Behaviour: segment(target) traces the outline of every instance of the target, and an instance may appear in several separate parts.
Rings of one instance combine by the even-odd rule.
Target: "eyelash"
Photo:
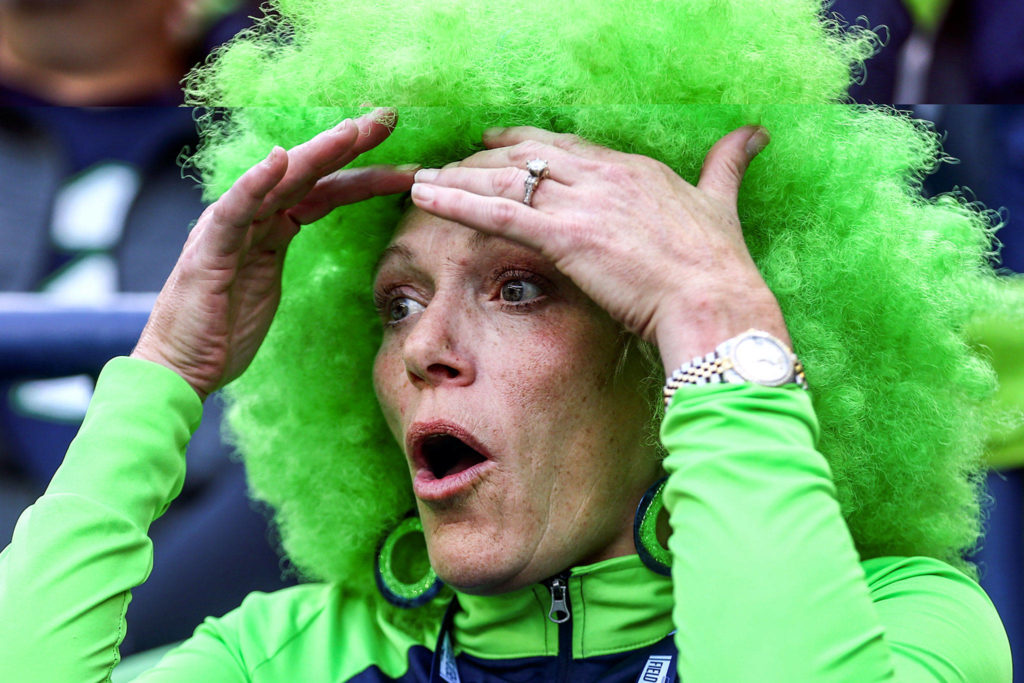
[[[405,320],[405,318],[398,320],[389,320],[390,309],[395,300],[399,298],[413,298],[407,295],[407,288],[401,284],[394,286],[389,286],[383,289],[374,291],[373,296],[374,307],[378,316],[382,321],[386,328],[395,327]]]
[[[502,310],[509,312],[522,313],[527,311],[542,303],[547,297],[547,291],[550,285],[545,278],[533,272],[519,269],[502,268],[495,271],[491,278],[496,287],[496,294],[494,299],[498,301]],[[390,311],[391,306],[397,298],[413,298],[407,294],[408,287],[404,285],[395,285],[374,291],[373,298],[374,308],[386,327],[396,327],[408,318],[392,321],[387,318]],[[521,302],[511,302],[501,299],[501,291],[505,285],[519,281],[525,282],[535,286],[541,291],[539,295],[529,300]]]
[[[529,271],[517,269],[502,269],[495,273],[492,278],[497,286],[497,298],[503,310],[520,313],[530,310],[544,301],[547,297],[548,281],[537,274]],[[511,302],[501,299],[501,291],[506,284],[518,281],[525,282],[536,286],[540,293],[537,297],[523,302]]]

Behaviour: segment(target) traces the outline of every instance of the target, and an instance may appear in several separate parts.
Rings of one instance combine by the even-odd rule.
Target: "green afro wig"
[[[750,251],[781,305],[807,374],[823,431],[820,447],[832,466],[844,515],[862,556],[931,555],[970,571],[963,557],[979,538],[978,490],[986,400],[994,387],[994,373],[964,342],[963,328],[991,289],[991,216],[953,194],[928,201],[920,193],[921,179],[943,159],[937,133],[895,109],[846,104],[846,89],[879,45],[875,34],[843,28],[814,0],[575,0],[521,4],[480,0],[276,0],[267,18],[226,46],[186,82],[189,103],[228,112],[200,120],[205,142],[193,159],[213,199],[276,144],[292,146],[372,104],[396,107],[401,121],[391,139],[355,162],[439,165],[474,153],[486,126],[529,125],[575,134],[615,149],[655,157],[695,183],[705,154],[719,136],[751,122],[768,128],[773,141],[751,166],[742,187],[739,210]],[[374,592],[373,555],[382,536],[414,506],[407,467],[376,406],[370,373],[381,330],[370,296],[373,265],[402,213],[401,198],[390,197],[341,208],[297,236],[288,253],[282,302],[268,338],[247,373],[227,389],[230,427],[248,469],[252,493],[274,508],[285,553],[306,578],[347,583],[353,591]]]

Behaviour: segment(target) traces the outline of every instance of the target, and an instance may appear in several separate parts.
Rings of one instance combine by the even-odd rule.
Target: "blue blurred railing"
[[[70,305],[46,294],[14,293],[0,293],[0,379],[13,380],[58,377],[82,373],[96,374],[109,358],[131,352],[144,326],[156,297],[153,293],[112,295],[99,304]]]

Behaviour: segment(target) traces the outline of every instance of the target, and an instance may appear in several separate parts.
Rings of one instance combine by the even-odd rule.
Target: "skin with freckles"
[[[767,130],[747,125],[721,138],[708,153],[697,185],[692,185],[655,159],[611,150],[572,136],[528,127],[490,129],[484,133],[485,150],[444,169],[424,169],[417,174],[411,197],[419,208],[438,216],[535,247],[631,333],[657,345],[666,371],[714,349],[719,343],[751,328],[767,331],[792,346],[777,301],[759,273],[746,246],[737,211],[737,196],[747,165],[769,141]],[[537,186],[531,206],[523,204],[526,163],[533,158],[550,162],[550,176]]]
[[[661,470],[658,454],[645,438],[651,402],[640,391],[644,369],[638,358],[630,358],[623,373],[614,372],[626,339],[621,327],[536,251],[500,237],[490,237],[455,223],[414,210],[400,227],[380,264],[374,288],[385,331],[374,369],[375,390],[391,430],[401,445],[412,425],[454,423],[471,434],[492,457],[468,473],[468,482],[438,498],[414,484],[433,566],[446,583],[474,593],[503,592],[541,580],[571,566],[632,553],[632,518],[636,503]],[[423,467],[407,452],[414,482]]]
[[[374,387],[388,427],[405,453],[433,567],[444,581],[467,592],[494,593],[513,590],[580,565],[634,552],[631,520],[642,493],[662,474],[658,447],[651,438],[650,364],[625,348],[637,337],[656,343],[665,370],[752,326],[786,336],[781,313],[745,247],[734,203],[744,169],[768,138],[749,126],[725,136],[709,153],[698,185],[691,186],[660,163],[539,129],[515,128],[484,136],[488,148],[450,169],[413,176],[414,168],[378,166],[341,168],[388,137],[395,123],[394,111],[381,110],[344,122],[287,151],[279,148],[243,175],[197,222],[132,355],[165,365],[182,376],[202,398],[239,376],[253,359],[271,324],[281,292],[285,253],[301,226],[318,220],[340,205],[410,189],[416,208],[405,217],[379,261],[373,289],[384,332],[374,365]],[[522,157],[550,159],[553,174],[537,188],[532,208],[522,204]]]

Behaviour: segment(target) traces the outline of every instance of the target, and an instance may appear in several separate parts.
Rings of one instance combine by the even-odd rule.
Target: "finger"
[[[498,197],[484,197],[459,189],[416,183],[412,189],[412,199],[417,207],[434,215],[457,222],[485,233],[505,237],[543,252],[545,234],[552,240],[557,234],[553,218],[520,202]]]
[[[528,140],[511,146],[480,151],[457,163],[451,164],[439,170],[446,172],[460,167],[473,168],[512,168],[521,169],[524,174],[528,162],[535,159],[542,159],[548,163],[549,178],[566,185],[572,185],[581,181],[589,174],[601,171],[602,163],[572,153],[560,148],[534,140]]]
[[[278,184],[287,172],[289,157],[283,148],[275,146],[266,159],[249,169],[208,209],[210,220],[205,226],[202,217],[193,233],[206,235],[217,254],[233,254],[241,248],[255,216],[270,190]]]
[[[261,227],[262,234],[258,242],[254,246],[255,250],[262,252],[284,252],[294,237],[299,233],[301,226],[288,216],[279,214],[270,218]]]
[[[272,191],[256,217],[262,219],[277,211],[291,207],[304,198],[320,178],[336,171],[349,163],[362,153],[376,146],[390,135],[396,122],[396,115],[392,110],[380,108],[353,121],[347,120],[288,151],[290,161],[289,171],[278,186]]]
[[[759,126],[745,126],[726,135],[717,142],[707,154],[700,175],[697,188],[722,201],[735,206],[742,180],[751,160],[767,145],[770,140],[767,130]]]
[[[321,219],[339,206],[364,200],[372,197],[408,191],[412,187],[414,174],[420,168],[417,164],[399,167],[385,166],[371,166],[338,171],[321,179],[302,201],[287,211],[287,215],[294,219],[299,225],[305,225]]]
[[[359,118],[355,122],[359,131],[359,135],[353,148],[354,154],[353,158],[375,147],[385,140],[394,130],[397,124],[398,115],[394,109],[381,107]]]
[[[516,127],[495,127],[485,130],[482,137],[484,145],[491,149],[502,147],[510,147],[524,142],[533,141],[549,145],[586,158],[597,159],[605,159],[620,153],[596,144],[574,134],[556,133],[544,129],[528,126],[518,126]]]
[[[438,186],[458,188],[481,196],[501,197],[522,202],[526,193],[526,181],[531,175],[524,169],[507,166],[496,168],[477,168],[460,166],[441,169],[424,169],[416,173],[415,182]],[[549,177],[536,184],[532,206],[537,207],[538,195],[542,196],[543,205],[549,206],[551,201],[565,186]]]

